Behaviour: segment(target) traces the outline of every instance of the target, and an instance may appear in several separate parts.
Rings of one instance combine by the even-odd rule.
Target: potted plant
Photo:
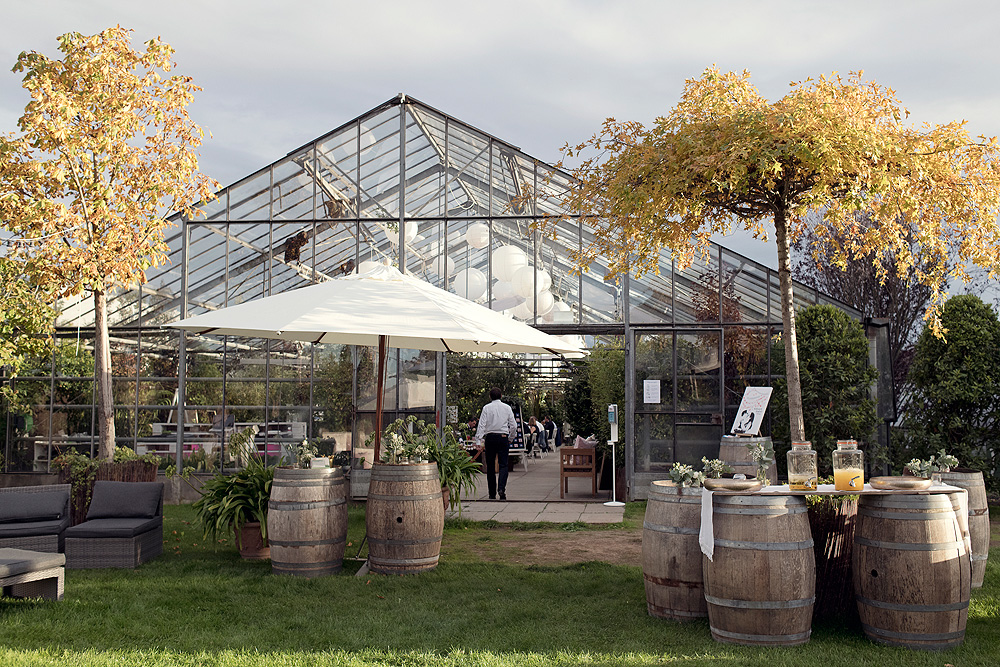
[[[709,459],[702,457],[703,471],[706,477],[716,479],[720,478],[724,475],[730,475],[735,471],[727,463],[719,459]]]
[[[205,530],[205,538],[215,539],[221,534],[235,532],[237,545],[243,558],[256,560],[268,558],[267,535],[267,511],[275,468],[266,464],[262,456],[257,453],[253,442],[258,430],[255,425],[231,435],[230,450],[245,464],[244,468],[231,475],[218,474],[203,483],[200,491],[201,497],[192,505]]]
[[[382,462],[396,464],[421,461],[431,461],[437,464],[440,476],[444,502],[453,509],[457,506],[461,515],[461,497],[463,492],[475,490],[477,476],[482,468],[468,454],[456,436],[452,426],[444,426],[439,435],[437,427],[411,415],[405,419],[398,419],[384,430]]]
[[[775,460],[775,453],[770,439],[762,441],[758,440],[746,445],[749,451],[750,457],[756,467],[756,477],[765,488],[772,481],[768,479],[768,469]]]

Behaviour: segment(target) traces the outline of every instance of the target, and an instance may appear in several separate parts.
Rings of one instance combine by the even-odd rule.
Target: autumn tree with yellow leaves
[[[146,42],[144,52],[132,49],[130,30],[117,26],[89,37],[73,31],[57,38],[63,57],[58,61],[36,52],[21,53],[12,71],[24,73],[22,85],[32,97],[18,123],[21,133],[0,135],[0,219],[13,238],[11,257],[38,268],[40,277],[55,287],[57,296],[70,297],[87,291],[93,295],[95,318],[95,358],[100,458],[111,459],[115,445],[107,306],[108,290],[144,283],[146,270],[166,262],[165,215],[174,210],[194,215],[193,205],[210,198],[218,183],[198,172],[198,150],[204,135],[185,110],[199,89],[188,76],[173,74],[172,47],[157,38]]]
[[[963,122],[914,127],[906,123],[908,114],[892,90],[866,80],[860,72],[792,83],[790,93],[773,103],[763,98],[751,83],[749,72],[723,73],[714,67],[686,83],[681,100],[668,115],[657,119],[651,127],[608,119],[597,134],[583,143],[564,148],[565,159],[582,160],[573,171],[581,186],[566,196],[568,210],[585,211],[596,230],[593,243],[575,255],[582,266],[603,255],[613,272],[656,272],[661,248],[668,248],[683,267],[708,246],[711,236],[741,227],[765,239],[764,221],[773,220],[777,245],[792,441],[805,439],[792,296],[790,244],[801,235],[807,212],[822,211],[822,220],[814,229],[817,249],[842,268],[849,258],[869,257],[877,269],[911,276],[932,289],[933,297],[924,317],[941,334],[939,312],[950,278],[969,279],[965,268],[974,264],[989,270],[992,278],[1000,264],[1000,228],[997,221],[1000,192],[1000,155],[996,138],[970,137]],[[888,269],[877,259],[889,255],[894,259]]]

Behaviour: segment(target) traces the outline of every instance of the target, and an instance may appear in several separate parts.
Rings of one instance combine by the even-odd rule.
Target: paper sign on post
[[[660,393],[661,380],[654,380],[647,379],[643,381],[643,387],[644,403],[648,404],[653,403],[657,404],[661,402]]]
[[[759,431],[772,391],[772,387],[746,387],[731,433],[739,435],[757,435]]]

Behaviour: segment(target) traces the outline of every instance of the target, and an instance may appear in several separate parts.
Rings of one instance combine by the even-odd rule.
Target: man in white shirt
[[[499,491],[499,500],[506,500],[506,485],[508,477],[508,456],[509,440],[516,435],[516,424],[512,408],[501,400],[502,394],[498,386],[490,390],[490,402],[483,407],[477,427],[476,438],[485,442],[486,473],[490,500],[496,499]],[[499,480],[497,480],[497,462],[499,469]]]

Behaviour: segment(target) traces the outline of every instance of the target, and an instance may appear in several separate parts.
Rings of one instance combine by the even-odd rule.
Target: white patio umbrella
[[[579,345],[541,331],[390,267],[380,265],[367,273],[348,276],[224,308],[181,320],[168,326],[197,334],[228,335],[320,343],[337,343],[379,347],[379,360],[375,448],[375,458],[379,456],[386,347],[440,351],[534,353],[579,356],[586,353]]]

